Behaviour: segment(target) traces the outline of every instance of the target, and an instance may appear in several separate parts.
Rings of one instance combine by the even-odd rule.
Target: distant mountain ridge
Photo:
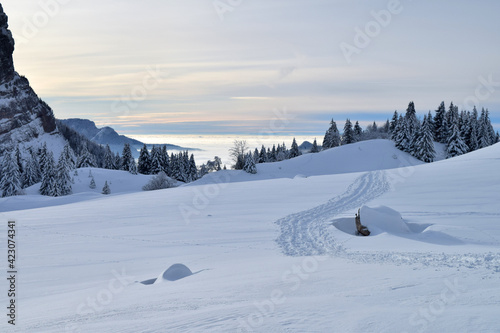
[[[87,119],[73,118],[68,119],[63,119],[60,121],[69,127],[78,132],[88,139],[96,143],[104,145],[108,144],[110,145],[120,145],[123,147],[124,143],[128,143],[132,146],[139,145],[143,146],[143,143],[139,141],[117,133],[114,129],[108,126],[100,128],[96,126],[95,122]]]
[[[137,158],[139,155],[139,150],[144,146],[144,142],[127,137],[128,136],[118,134],[114,129],[108,126],[98,128],[94,122],[88,119],[74,118],[59,120],[60,122],[82,135],[89,140],[100,145],[109,145],[111,150],[116,153],[121,153],[123,149],[124,144],[128,143],[131,147],[133,155]],[[200,150],[193,148],[187,148],[176,145],[169,144],[165,144],[169,150]],[[154,144],[145,144],[150,149]]]

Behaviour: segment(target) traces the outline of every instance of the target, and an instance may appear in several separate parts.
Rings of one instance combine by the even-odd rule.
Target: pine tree
[[[18,170],[20,174],[22,174],[24,170],[24,166],[22,160],[21,154],[20,151],[19,146],[16,146],[15,155],[15,160],[18,166]]]
[[[342,138],[342,145],[354,143],[355,141],[353,129],[350,119],[347,119],[344,128],[344,132]]]
[[[21,179],[21,175],[19,171],[19,167],[16,156],[16,152],[6,152],[3,157],[3,162],[1,166],[0,191],[1,197],[15,196],[24,194],[22,187]]]
[[[363,131],[358,121],[357,120],[354,126],[354,139],[355,141],[359,141],[362,139],[362,135]],[[376,131],[377,127],[374,121],[372,128]]]
[[[402,115],[401,114],[394,132],[396,136],[394,142],[395,140],[395,146],[400,150],[407,152],[409,152],[409,144],[410,140],[409,139],[406,120],[404,119]]]
[[[162,169],[168,177],[171,177],[172,172],[171,169],[171,164],[167,149],[166,145],[164,145],[162,146],[161,155],[161,163]]]
[[[434,140],[441,143],[446,143],[446,129],[444,122],[446,110],[444,101],[443,100],[435,112],[434,121]]]
[[[70,164],[71,162],[67,160],[65,154],[61,154],[56,167],[55,174],[55,180],[56,184],[54,194],[54,196],[63,196],[71,194],[72,190],[72,185],[71,187],[72,179],[70,173],[71,168]]]
[[[295,138],[293,138],[293,140],[289,156],[289,158],[294,158],[300,156],[302,154],[299,149]]]
[[[56,176],[55,163],[54,158],[52,152],[47,151],[45,162],[43,169],[41,185],[39,190],[41,195],[50,196],[54,196],[57,194],[56,183]]]
[[[255,148],[253,155],[253,157],[257,164],[258,162],[259,164],[259,156],[260,156],[258,148]]]
[[[151,161],[148,149],[147,148],[146,144],[145,143],[143,147],[140,151],[140,153],[138,161],[138,165],[137,169],[138,173],[148,175],[151,173]]]
[[[258,163],[263,163],[268,162],[267,154],[266,149],[263,144],[262,146],[259,154],[259,158]]]
[[[36,156],[30,148],[30,155],[27,161],[21,177],[22,183],[22,188],[26,188],[40,182],[41,178],[40,171],[40,167],[37,160]]]
[[[332,119],[330,123],[330,127],[329,128],[326,132],[324,137],[322,146],[324,150],[340,146],[340,136],[339,132],[337,128],[336,122]]]
[[[310,152],[313,153],[318,153],[319,151],[319,147],[318,149],[316,138],[315,138],[311,149]]]
[[[458,156],[467,153],[467,149],[468,149],[460,135],[460,132],[457,124],[454,124],[452,134],[449,140],[448,139],[447,154],[447,158]]]
[[[132,173],[133,169],[135,169],[135,162],[133,157],[132,154],[130,146],[128,143],[125,143],[124,146],[122,153],[121,162],[121,170],[128,171]]]
[[[108,195],[112,192],[111,191],[107,181],[105,181],[105,184],[102,190],[102,194]]]
[[[96,188],[96,185],[94,177],[91,177],[90,184],[89,183],[89,188],[94,189]]]
[[[114,158],[114,162],[115,170],[121,170],[122,164],[122,160],[119,153],[117,151]]]
[[[162,171],[162,157],[161,148],[157,146],[153,145],[150,156],[150,173],[153,174],[157,174]]]
[[[190,181],[194,181],[197,179],[198,171],[193,154],[191,154],[189,162],[189,175]]]
[[[398,120],[398,112],[396,111],[395,110],[392,118],[390,122],[389,128],[389,132],[392,133],[393,133],[396,127]]]
[[[103,166],[105,169],[109,169],[111,170],[116,169],[115,161],[115,157],[110,148],[109,144],[107,144],[105,148],[104,162]]]
[[[93,155],[92,156],[88,150],[88,149],[86,144],[84,144],[80,153],[80,155],[77,162],[77,168],[93,167],[97,167],[97,164]]]
[[[257,172],[257,170],[255,162],[252,155],[250,153],[246,155],[245,156],[244,161],[244,165],[243,170],[248,173],[252,174],[256,174]]]
[[[431,129],[429,120],[432,120],[432,117],[428,117],[424,116],[424,120],[422,125],[419,130],[418,140],[416,144],[416,150],[415,157],[423,161],[428,163],[433,161],[436,154],[435,151],[433,141],[434,132]]]
[[[63,157],[64,155],[65,161],[69,169],[72,170],[76,167],[77,161],[77,159],[75,155],[73,150],[68,143],[66,143],[63,149],[62,153]]]

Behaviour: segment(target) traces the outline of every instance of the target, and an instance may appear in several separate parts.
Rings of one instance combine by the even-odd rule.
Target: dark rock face
[[[54,116],[50,107],[40,99],[32,89],[27,79],[19,75],[14,69],[12,56],[14,49],[14,41],[11,33],[8,29],[8,20],[0,3],[0,144],[15,144],[33,139],[44,133],[50,133],[55,132],[57,128]]]
[[[14,41],[11,33],[8,29],[8,19],[6,14],[4,13],[2,5],[0,3],[0,84],[12,79],[14,75],[14,68],[12,55],[14,50]]]

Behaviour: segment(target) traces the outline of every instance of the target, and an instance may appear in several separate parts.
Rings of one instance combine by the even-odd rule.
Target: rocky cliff
[[[39,98],[30,86],[28,81],[25,77],[21,76],[15,71],[13,61],[14,41],[11,33],[8,28],[8,19],[0,3],[0,147],[3,151],[6,146],[11,146],[30,141],[44,134],[58,135],[57,128],[53,112],[50,107]]]

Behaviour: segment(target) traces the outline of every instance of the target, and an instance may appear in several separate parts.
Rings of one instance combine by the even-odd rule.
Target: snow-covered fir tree
[[[88,150],[86,143],[85,145],[84,143],[77,162],[77,168],[92,167],[97,167],[97,164],[93,155],[92,156]]]
[[[70,170],[71,168],[71,170],[76,168],[77,160],[76,156],[73,150],[68,143],[66,143],[63,149],[62,154],[64,156],[65,162],[67,165]]]
[[[354,143],[355,141],[353,127],[351,122],[350,119],[347,119],[344,127],[344,131],[342,137],[342,145]]]
[[[55,174],[55,178],[56,184],[54,194],[54,196],[63,196],[71,194],[72,190],[72,179],[70,173],[72,169],[71,165],[71,161],[67,161],[67,157],[64,153],[61,154],[56,167]]]
[[[193,153],[191,155],[189,161],[189,181],[194,181],[198,178],[197,177],[198,172]]]
[[[256,164],[254,159],[253,158],[252,154],[248,153],[250,154],[245,155],[244,161],[244,165],[243,170],[248,173],[252,174],[256,174],[257,172]]]
[[[396,111],[394,111],[394,113],[390,122],[389,127],[389,132],[392,133],[393,133],[396,127],[398,120],[398,112]],[[392,140],[392,137],[391,138]]]
[[[438,108],[435,112],[434,121],[434,140],[441,143],[446,143],[447,138],[446,135],[446,124],[444,123],[446,110],[444,101],[442,101]]]
[[[26,162],[25,167],[21,176],[21,179],[23,188],[26,188],[35,184],[41,181],[40,167],[38,163],[38,159],[35,153],[30,148],[28,158]]]
[[[419,129],[418,140],[415,145],[415,152],[414,156],[419,159],[423,161],[428,163],[433,161],[436,155],[433,142],[434,133],[432,130],[428,117],[424,115],[424,120],[422,125]]]
[[[361,140],[363,131],[359,123],[359,121],[356,121],[356,122],[353,129],[354,136],[354,140],[356,141],[360,141]],[[377,129],[377,127],[374,121],[373,125],[374,123],[373,131],[376,131]]]
[[[91,189],[95,189],[96,187],[96,185],[94,177],[91,177],[90,183],[89,184],[89,188]]]
[[[324,150],[340,146],[341,143],[340,134],[337,127],[336,122],[332,119],[330,123],[330,126],[326,132],[323,140],[322,149]]]
[[[111,192],[111,190],[109,186],[107,181],[106,180],[104,186],[102,190],[102,194],[109,195]]]
[[[449,158],[461,155],[467,153],[468,148],[464,142],[460,135],[460,132],[457,124],[454,124],[453,127],[452,134],[448,141],[447,148],[446,153],[447,151],[447,155],[446,158]]]
[[[130,146],[128,143],[125,143],[124,146],[120,160],[121,160],[121,165],[120,169],[126,171],[133,173],[135,172],[136,174],[137,170],[134,158],[133,158]]]
[[[293,140],[289,155],[289,158],[294,158],[300,156],[302,154],[299,149],[298,145],[295,138],[293,138]]]
[[[107,144],[105,148],[105,152],[103,166],[104,169],[108,169],[112,170],[116,169],[115,160],[115,156],[111,150],[109,144]]]
[[[151,161],[149,152],[147,148],[146,144],[144,144],[140,151],[137,168],[138,173],[147,175],[151,173]]]
[[[313,144],[310,151],[312,153],[317,153],[319,152],[319,148],[318,147],[316,137],[313,142]]]
[[[161,150],[160,146],[153,145],[150,156],[150,174],[157,174],[162,171],[162,157]]]
[[[19,146],[16,146],[15,153],[15,160],[18,166],[19,173],[22,174],[24,170],[23,160],[21,156],[21,152],[20,151]]]
[[[50,196],[54,196],[57,194],[56,183],[56,176],[55,163],[53,155],[51,151],[47,151],[46,156],[44,160],[41,185],[39,190],[41,195]]]
[[[1,171],[0,174],[0,193],[1,197],[5,197],[19,195],[25,194],[22,188],[21,178],[21,174],[19,171],[19,166],[17,160],[15,151],[13,152],[7,152],[3,156],[3,162],[0,166]]]

